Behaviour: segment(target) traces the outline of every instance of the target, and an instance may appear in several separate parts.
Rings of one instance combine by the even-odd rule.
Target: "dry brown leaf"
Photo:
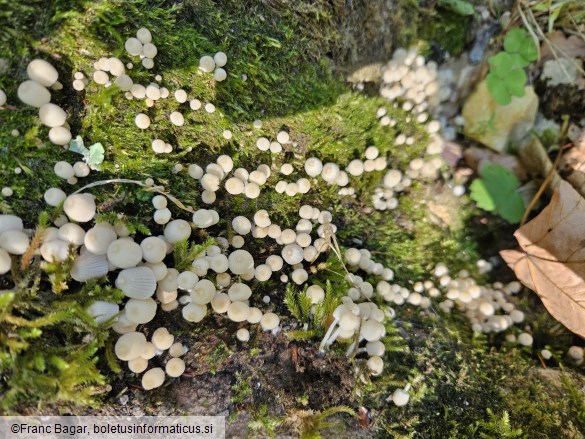
[[[569,183],[562,181],[553,196],[549,205],[534,219],[516,231],[515,235],[522,250],[502,250],[501,255],[509,266],[514,270],[519,280],[538,294],[548,311],[560,322],[573,332],[585,339],[585,199],[575,191]]]
[[[542,65],[545,61],[557,58],[585,58],[585,41],[577,36],[573,35],[568,38],[565,37],[563,32],[559,31],[555,31],[546,35],[548,42],[543,42],[541,46],[541,57],[539,61]]]

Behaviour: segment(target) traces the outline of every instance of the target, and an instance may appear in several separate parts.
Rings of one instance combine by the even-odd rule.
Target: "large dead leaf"
[[[515,235],[522,250],[506,250],[501,252],[502,257],[515,272],[519,280],[539,295],[544,305],[555,318],[573,332],[585,338],[585,200],[572,187],[569,183],[562,181],[555,192],[549,205],[534,219],[516,231]]]
[[[567,39],[562,31],[555,31],[546,35],[547,37],[547,41],[542,43],[541,48],[541,55],[540,62],[541,64],[548,60],[559,58],[585,58],[585,40],[577,36],[571,36]]]

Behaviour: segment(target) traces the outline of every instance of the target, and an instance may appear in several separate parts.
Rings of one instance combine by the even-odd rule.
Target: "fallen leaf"
[[[577,36],[573,35],[568,38],[564,36],[563,32],[559,31],[555,31],[546,35],[548,42],[544,41],[541,45],[541,57],[539,63],[542,64],[546,61],[557,58],[585,58],[585,40]]]
[[[549,204],[538,216],[515,232],[515,236],[520,244],[521,250],[506,250],[499,253],[514,271],[519,280],[529,288],[536,292],[551,315],[577,335],[585,337],[585,200],[567,181],[561,181]]]

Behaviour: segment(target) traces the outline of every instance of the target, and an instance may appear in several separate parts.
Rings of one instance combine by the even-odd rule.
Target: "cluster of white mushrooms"
[[[182,318],[193,323],[201,322],[211,310],[240,325],[235,335],[240,342],[250,341],[250,330],[243,325],[259,325],[263,331],[279,331],[280,316],[254,306],[254,284],[269,282],[277,272],[282,283],[308,284],[305,293],[314,307],[324,301],[326,291],[311,279],[309,266],[331,247],[336,231],[331,212],[304,203],[295,217],[289,218],[292,228],[282,228],[264,208],[250,216],[236,215],[227,226],[229,239],[219,236],[195,257],[188,269],[179,271],[172,264],[170,255],[177,244],[191,239],[193,229],[207,229],[220,223],[220,214],[214,209],[194,209],[191,220],[173,219],[166,195],[155,195],[152,199],[154,222],[161,226],[162,234],[138,240],[123,223],[94,222],[96,215],[95,197],[87,193],[66,194],[61,188],[51,187],[43,195],[48,206],[63,206],[63,214],[44,231],[38,252],[46,263],[61,263],[72,257],[71,278],[80,283],[109,275],[126,297],[122,311],[118,304],[96,301],[86,311],[99,322],[112,321],[112,329],[121,335],[115,346],[115,353],[136,374],[144,373],[141,383],[146,391],[163,385],[166,376],[179,377],[186,368],[181,356],[187,351],[164,327],[155,330],[149,343],[138,327],[154,320],[159,308],[166,313],[181,308]],[[394,270],[374,261],[368,249],[348,248],[343,255],[349,287],[333,314],[333,320],[319,346],[322,352],[338,341],[348,342],[347,355],[368,355],[367,365],[372,375],[380,375],[383,369],[385,322],[395,316],[392,306],[410,305],[430,310],[434,298],[445,313],[457,309],[465,314],[476,332],[501,332],[524,321],[524,314],[507,299],[521,289],[519,284],[480,286],[463,271],[452,279],[442,263],[434,269],[435,281],[418,282],[410,289],[393,283]],[[419,178],[435,178],[443,163],[439,156],[443,147],[439,121],[428,119],[431,109],[447,98],[435,65],[412,51],[398,49],[384,70],[381,94],[395,106],[412,113],[405,121],[426,124],[430,138],[425,157],[412,159],[407,170],[389,169],[372,197],[373,206],[381,211],[398,207],[397,195]],[[222,188],[229,195],[257,199],[271,175],[291,176],[295,171],[293,163],[261,164],[253,171],[235,166],[233,157],[221,154],[213,164],[174,165],[175,174],[185,170],[201,186],[201,202],[212,206]],[[339,195],[355,196],[350,180],[366,173],[386,170],[389,162],[376,146],[368,146],[362,159],[353,159],[345,166],[312,156],[303,161],[304,174],[294,181],[277,180],[273,190],[291,197],[308,192],[322,181],[340,187]],[[51,128],[49,140],[63,146],[71,140],[65,111],[52,103],[48,87],[59,88],[57,71],[47,61],[33,60],[26,69],[30,79],[19,86],[17,95],[26,104],[38,107],[41,123]],[[127,73],[134,66],[114,57],[103,57],[94,64],[93,80],[99,85],[120,87],[127,99],[143,99],[149,108],[172,93],[157,83],[163,79],[158,74],[149,85],[135,84]],[[10,271],[14,256],[23,255],[29,246],[31,231],[25,231],[21,217],[0,214],[0,275]],[[143,68],[152,69],[157,50],[149,30],[142,28],[124,43],[129,57],[140,57]],[[288,130],[279,130],[273,141],[264,136],[254,139],[258,150],[275,154],[297,146]],[[199,71],[213,74],[214,81],[226,80],[227,54],[218,51],[213,57],[205,55],[199,61]],[[80,161],[72,165],[62,160],[54,165],[55,174],[73,184],[90,173],[88,165]],[[190,98],[185,90],[179,88],[173,92],[174,99],[196,111],[203,107],[209,114],[216,111],[215,105]],[[245,248],[248,240],[270,238],[277,247],[273,254],[253,255]],[[397,406],[407,405],[410,385],[395,391],[391,398]],[[165,367],[148,369],[149,360],[169,350],[170,358]],[[170,153],[174,147],[158,137],[150,145],[156,154]],[[395,127],[397,123],[382,106],[376,114],[382,126]],[[139,129],[147,130],[152,122],[146,113],[138,113],[133,120]],[[407,132],[397,135],[395,145],[409,147],[417,140]],[[508,339],[529,347],[533,337],[525,331],[517,337],[508,333]],[[168,117],[173,126],[182,127],[186,121],[182,111],[173,111]],[[88,82],[82,72],[74,74],[73,89],[82,91]],[[583,349],[575,346],[568,353],[577,361],[583,361]],[[229,141],[233,133],[224,129],[223,137]],[[6,95],[0,90],[0,106],[6,102]],[[262,121],[255,120],[252,127],[262,129]],[[489,263],[485,262],[479,270],[490,271]],[[263,301],[267,305],[271,299],[266,295]]]
[[[125,42],[125,49],[129,56],[140,57],[142,66],[147,69],[152,69],[154,66],[154,59],[158,52],[157,47],[152,42],[152,33],[146,28],[140,28],[137,32],[135,37],[128,38]]]
[[[217,52],[213,57],[206,55],[202,57],[199,62],[199,69],[205,73],[209,73],[214,72],[213,79],[218,82],[224,81],[227,77],[227,73],[224,68],[227,63],[227,55],[223,52]]]
[[[139,332],[130,332],[126,333],[119,338],[116,343],[114,349],[116,355],[121,361],[126,361],[129,369],[136,374],[140,374],[145,372],[142,378],[142,385],[145,390],[151,390],[161,386],[164,382],[167,375],[173,378],[181,376],[185,370],[185,362],[180,357],[187,352],[186,348],[181,342],[176,342],[174,337],[166,328],[162,327],[155,330],[151,336],[151,340],[149,343],[144,334]],[[167,349],[171,358],[165,363],[165,370],[159,367],[153,368],[147,371],[149,360],[157,356],[162,356]]]
[[[59,145],[67,145],[72,137],[69,125],[67,123],[67,114],[62,108],[55,104],[51,103],[51,93],[48,88],[50,87],[54,90],[60,90],[63,86],[58,81],[58,72],[51,64],[44,60],[40,59],[35,59],[30,62],[27,67],[27,74],[30,79],[23,82],[19,85],[17,92],[18,98],[24,103],[34,107],[39,108],[39,117],[41,124],[50,128],[48,136],[52,144]]]

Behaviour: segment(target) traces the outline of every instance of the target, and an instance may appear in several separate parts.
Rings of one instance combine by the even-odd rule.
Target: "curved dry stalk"
[[[567,144],[561,147],[558,154],[545,179],[541,185],[536,193],[531,200],[525,211],[520,224],[521,228],[526,222],[530,213],[540,198],[542,194],[546,189],[549,185],[558,166],[564,150],[573,145],[571,144]]]
[[[102,180],[91,183],[79,189],[71,195],[80,193],[87,189],[102,185],[113,184],[135,184],[143,187],[145,191],[150,192],[154,192],[164,196],[172,202],[178,207],[183,210],[193,214],[194,210],[190,207],[186,206],[179,200],[175,197],[169,193],[164,191],[164,186],[150,186],[143,182],[142,181],[126,179],[110,179],[108,180]]]

